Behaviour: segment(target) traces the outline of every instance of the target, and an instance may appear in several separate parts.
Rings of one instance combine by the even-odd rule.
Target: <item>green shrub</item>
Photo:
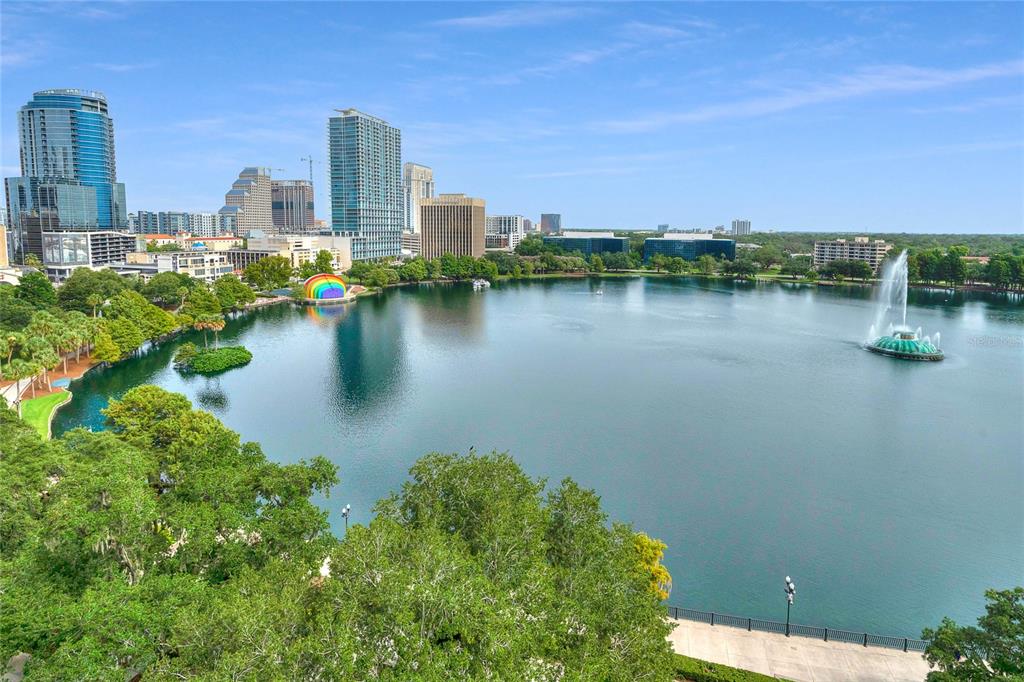
[[[181,367],[188,370],[199,373],[213,373],[248,364],[252,358],[252,353],[242,346],[236,346],[198,351],[188,364]]]
[[[678,678],[692,682],[776,682],[777,678],[754,672],[739,669],[719,664],[713,663],[676,654],[676,674]]]
[[[173,362],[175,366],[182,367],[189,367],[199,352],[196,344],[190,342],[186,342],[177,349],[173,357]]]

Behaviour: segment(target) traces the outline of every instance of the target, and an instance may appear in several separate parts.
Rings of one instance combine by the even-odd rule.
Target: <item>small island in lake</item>
[[[252,353],[242,346],[234,346],[210,349],[208,348],[200,349],[194,344],[189,342],[184,344],[177,349],[173,360],[175,368],[184,372],[192,372],[202,374],[212,374],[248,364],[252,358]]]

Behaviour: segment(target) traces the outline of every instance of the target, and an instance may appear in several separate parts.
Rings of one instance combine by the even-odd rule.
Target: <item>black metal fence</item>
[[[835,641],[860,644],[866,647],[870,645],[910,651],[924,651],[928,642],[912,638],[878,635],[824,627],[788,624],[788,634],[830,641]],[[670,606],[667,611],[672,618],[689,620],[707,623],[714,626],[721,625],[765,632],[787,634],[787,623],[728,615]]]

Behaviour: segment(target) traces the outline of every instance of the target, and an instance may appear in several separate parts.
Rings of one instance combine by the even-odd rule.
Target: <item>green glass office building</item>
[[[656,253],[668,257],[680,257],[689,261],[694,261],[703,255],[710,255],[716,258],[731,260],[735,258],[736,241],[728,239],[718,239],[707,237],[697,237],[685,233],[678,235],[645,239],[643,251],[644,262],[648,262]]]

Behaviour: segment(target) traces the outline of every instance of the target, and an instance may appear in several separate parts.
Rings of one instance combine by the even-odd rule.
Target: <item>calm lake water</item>
[[[908,322],[941,333],[947,359],[941,363],[912,363],[870,354],[859,347],[875,312],[870,289],[714,283],[693,280],[609,279],[503,283],[481,293],[465,285],[407,287],[323,313],[281,305],[231,321],[220,342],[245,344],[256,356],[250,365],[215,378],[182,377],[169,366],[176,341],[103,371],[94,371],[73,385],[74,399],[55,420],[57,432],[81,425],[100,429],[107,399],[146,382],[181,392],[249,439],[261,442],[269,458],[286,463],[321,453],[339,465],[341,482],[324,504],[341,533],[340,507],[351,502],[354,522],[366,523],[376,500],[399,487],[414,459],[428,451],[508,450],[530,474],[556,482],[567,475],[600,492],[607,512],[667,542],[666,562],[676,583],[669,603],[745,616],[785,619],[783,577],[791,574],[798,588],[793,621],[913,637],[945,615],[970,622],[981,612],[985,588],[1024,585],[1024,306],[1017,297],[912,290]]]

